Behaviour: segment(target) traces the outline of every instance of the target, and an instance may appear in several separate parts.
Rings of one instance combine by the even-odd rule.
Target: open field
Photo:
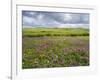
[[[81,66],[88,66],[89,64],[89,30],[87,29],[75,28],[77,29],[71,28],[65,29],[63,28],[59,29],[53,28],[47,29],[49,28],[30,28],[32,29],[27,28],[23,28],[22,41],[22,65],[23,69],[36,68],[43,68],[60,67],[64,67]]]
[[[28,28],[24,28],[23,31],[23,36],[32,37],[37,37],[50,36],[89,36],[89,29],[75,28],[30,28],[32,29]]]

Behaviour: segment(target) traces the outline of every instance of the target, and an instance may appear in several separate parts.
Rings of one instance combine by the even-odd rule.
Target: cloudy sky
[[[52,12],[38,11],[22,11],[22,23],[23,27],[57,27],[62,28],[73,27],[77,28],[75,27],[80,27],[89,28],[89,14],[87,13],[75,13],[61,12]]]

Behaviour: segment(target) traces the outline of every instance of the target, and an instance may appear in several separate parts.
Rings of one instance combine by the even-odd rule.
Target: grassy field
[[[30,28],[32,29],[28,28],[24,28],[23,31],[23,36],[32,37],[37,37],[50,36],[88,36],[89,34],[89,30],[88,29],[76,28],[77,29],[73,28],[48,28],[50,29],[46,28]]]
[[[68,29],[60,28],[62,29],[54,28],[49,28],[51,29],[45,28],[23,28],[22,33],[22,65],[23,69],[36,68],[43,68],[60,67],[64,67],[81,66],[88,66],[89,64],[89,30],[87,29],[75,28],[77,29],[71,28],[66,28]]]

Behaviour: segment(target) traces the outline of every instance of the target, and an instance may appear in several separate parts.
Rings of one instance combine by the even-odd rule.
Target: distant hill
[[[41,25],[37,26],[23,26],[23,28],[89,28],[89,24],[61,24],[63,25],[53,26],[39,26]]]

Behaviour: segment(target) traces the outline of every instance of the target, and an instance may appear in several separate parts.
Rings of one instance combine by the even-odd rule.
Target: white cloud
[[[31,18],[33,17],[23,16],[23,25],[27,25],[30,26],[28,25],[32,26],[34,24],[38,24],[36,20],[37,19]]]
[[[42,20],[43,18],[43,14],[39,14],[37,17],[38,20]]]
[[[72,18],[71,14],[63,14],[64,20],[64,21],[68,21],[72,19]]]
[[[37,20],[38,24],[42,24],[40,25],[45,24],[44,18],[45,19],[43,14],[39,14],[37,17]]]
[[[29,17],[25,16],[23,16],[23,22],[26,23],[32,23],[33,19]]]
[[[89,24],[60,24],[56,27],[61,28],[89,28]]]
[[[35,12],[29,12],[30,15],[35,15],[37,13]]]
[[[84,22],[89,22],[89,15],[85,15],[83,19]]]

